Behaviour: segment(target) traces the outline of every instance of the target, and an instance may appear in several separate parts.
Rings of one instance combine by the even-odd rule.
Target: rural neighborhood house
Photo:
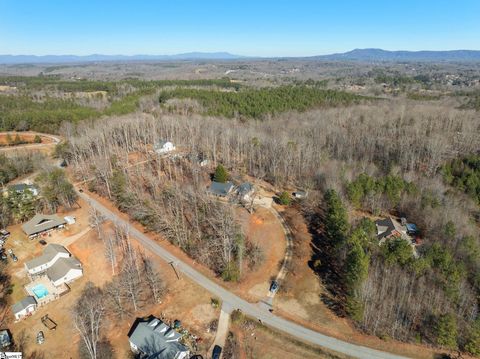
[[[36,310],[37,304],[36,299],[32,296],[28,296],[16,303],[12,306],[12,311],[14,315],[16,320],[18,320],[30,315]]]
[[[152,317],[147,320],[140,320],[134,325],[129,335],[129,340],[131,348],[134,353],[141,354],[145,357],[159,359],[183,359],[189,357],[189,349],[179,342],[182,335],[159,319],[154,317]]]
[[[62,218],[56,215],[36,214],[32,219],[22,225],[22,230],[26,233],[28,237],[33,238],[37,236],[55,229],[59,228],[63,228],[67,222]]]

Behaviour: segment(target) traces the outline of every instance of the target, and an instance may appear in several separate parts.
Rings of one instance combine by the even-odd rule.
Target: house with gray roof
[[[69,283],[83,275],[83,271],[81,263],[74,257],[67,258],[61,258],[56,261],[54,265],[47,269],[46,274],[54,286],[58,287],[64,283]]]
[[[406,235],[406,228],[400,223],[395,219],[391,217],[375,221],[375,223],[377,230],[377,238],[381,241],[394,237],[401,238]]]
[[[39,235],[45,232],[47,232],[57,228],[63,228],[66,223],[65,219],[55,215],[36,214],[32,219],[26,222],[22,226],[22,230],[31,238]]]
[[[154,359],[182,359],[190,357],[188,348],[179,342],[182,336],[172,328],[159,319],[152,316],[146,320],[140,320],[136,321],[129,334],[129,339],[131,350],[135,353],[139,354],[143,357]]]
[[[83,275],[83,271],[81,263],[63,246],[56,244],[48,244],[42,255],[27,262],[25,264],[27,271],[30,276],[46,275],[53,285],[57,287],[65,283],[69,283]]]
[[[231,193],[234,188],[234,185],[230,182],[222,183],[213,181],[210,186],[207,190],[208,193],[219,197],[226,197]]]
[[[32,296],[27,296],[20,301],[16,303],[12,306],[12,311],[16,319],[17,320],[21,319],[32,314],[36,309],[37,307],[37,303],[34,297]]]
[[[12,343],[12,339],[9,331],[7,330],[0,330],[0,348],[4,348],[9,347]]]
[[[20,194],[24,194],[27,191],[33,195],[34,196],[38,196],[39,192],[38,188],[35,186],[31,184],[21,183],[17,183],[19,184],[16,184],[9,186],[9,190],[13,191]]]
[[[58,259],[63,258],[69,258],[71,255],[69,251],[64,247],[60,245],[56,244],[48,244],[45,248],[42,255],[33,259],[29,261],[25,262],[25,266],[29,274],[32,275],[38,274],[44,272],[54,264]]]

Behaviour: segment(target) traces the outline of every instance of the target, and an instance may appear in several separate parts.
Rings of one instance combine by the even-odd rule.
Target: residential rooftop
[[[27,269],[32,269],[48,263],[53,259],[54,259],[57,254],[60,253],[68,254],[70,257],[70,252],[64,247],[60,245],[56,244],[48,244],[45,248],[42,255],[31,260],[25,263]]]
[[[29,236],[31,236],[48,230],[53,229],[66,224],[65,218],[60,218],[59,216],[55,215],[36,214],[32,219],[26,222],[22,226],[22,230]]]

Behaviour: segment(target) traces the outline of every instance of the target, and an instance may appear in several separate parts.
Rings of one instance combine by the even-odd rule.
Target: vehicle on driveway
[[[221,355],[222,349],[220,346],[216,345],[215,345],[212,352],[212,359],[220,359]]]
[[[44,334],[43,331],[39,331],[36,338],[37,344],[43,344],[45,340]]]
[[[274,280],[274,282],[273,280],[270,286],[270,292],[275,293],[278,291],[279,287],[279,286],[278,282]]]
[[[39,239],[39,243],[42,245],[47,245],[47,242],[45,240],[41,239],[40,241]]]
[[[4,249],[0,250],[0,259],[5,261],[9,258],[8,257],[4,250],[2,250]]]
[[[11,253],[10,256],[12,258],[13,262],[17,262],[18,260],[17,256],[13,253]]]

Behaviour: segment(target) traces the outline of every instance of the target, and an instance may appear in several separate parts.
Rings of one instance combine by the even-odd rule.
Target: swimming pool
[[[32,288],[32,290],[33,292],[38,299],[40,299],[48,295],[49,293],[46,287],[42,284],[39,284]]]

